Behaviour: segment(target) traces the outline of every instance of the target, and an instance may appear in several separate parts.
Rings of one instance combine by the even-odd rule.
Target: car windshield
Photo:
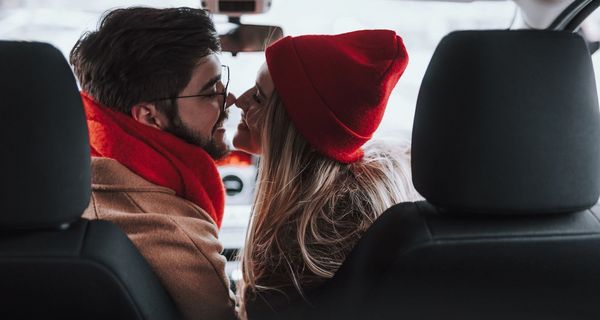
[[[399,134],[406,137],[410,132],[419,85],[435,46],[444,35],[453,30],[464,29],[485,29],[496,28],[505,29],[511,27],[515,16],[515,4],[509,1],[501,1],[465,3],[378,0],[365,2],[353,0],[334,0],[330,1],[310,0],[297,1],[291,0],[275,0],[267,13],[242,16],[242,22],[246,24],[268,24],[282,26],[285,35],[318,34],[335,34],[353,30],[383,28],[395,30],[403,38],[410,55],[410,62],[399,84],[390,97],[390,103],[377,134],[381,137]],[[88,2],[61,0],[35,0],[19,1],[0,1],[0,39],[34,40],[48,42],[56,46],[67,56],[74,43],[84,31],[93,29],[102,13],[110,8],[138,5],[164,7],[165,1],[94,1]],[[221,55],[222,63],[229,65],[232,69],[230,88],[234,94],[243,92],[253,84],[256,72],[265,58],[262,52],[250,53],[241,53],[233,57],[228,52]],[[239,119],[239,111],[232,108],[232,115],[227,127],[230,138]],[[218,30],[222,31],[230,27],[225,16],[214,14]],[[201,1],[170,1],[168,6],[182,6],[199,7]]]

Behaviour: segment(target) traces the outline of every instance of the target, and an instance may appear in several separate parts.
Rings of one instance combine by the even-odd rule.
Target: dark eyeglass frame
[[[224,84],[224,92],[205,94],[190,95],[180,96],[176,96],[156,99],[151,102],[157,101],[170,100],[174,100],[183,98],[200,97],[204,97],[223,96],[223,103],[221,107],[221,111],[224,111],[226,108],[226,103],[228,92],[228,87],[230,79],[230,77],[229,66],[225,65],[221,65],[222,69],[226,71],[225,72],[227,76],[227,83]]]

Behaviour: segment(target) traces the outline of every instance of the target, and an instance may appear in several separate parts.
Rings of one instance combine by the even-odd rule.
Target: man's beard
[[[178,112],[175,112],[171,120],[169,118],[170,126],[164,130],[174,135],[188,143],[202,148],[215,160],[219,160],[229,153],[229,146],[223,141],[215,141],[215,137],[214,134],[208,139],[203,139],[200,134],[185,125],[181,119]],[[220,116],[216,123],[220,124],[228,118],[228,114],[225,110]],[[214,133],[214,129],[210,133]]]

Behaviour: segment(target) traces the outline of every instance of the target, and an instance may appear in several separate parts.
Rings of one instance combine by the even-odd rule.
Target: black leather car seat
[[[147,263],[122,231],[109,222],[83,220],[80,216],[89,203],[91,192],[90,167],[90,151],[82,104],[73,75],[65,59],[57,49],[45,43],[0,41],[0,105],[1,109],[0,142],[3,152],[0,162],[2,170],[0,201],[0,319],[179,319],[178,312],[170,298]]]
[[[427,201],[399,204],[386,211],[368,230],[338,272],[311,300],[316,309],[291,311],[295,314],[325,319],[600,319],[600,208],[596,205],[600,190],[600,122],[594,72],[586,44],[579,35],[567,32],[521,30],[463,31],[449,34],[438,45],[422,82],[414,122],[412,141],[412,168],[414,185]]]

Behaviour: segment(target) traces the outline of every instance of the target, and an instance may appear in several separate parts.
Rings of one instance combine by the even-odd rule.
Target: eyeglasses
[[[188,95],[182,96],[178,96],[156,99],[152,101],[172,100],[184,98],[199,97],[207,97],[211,98],[217,96],[223,96],[223,103],[221,107],[221,111],[224,111],[226,108],[226,103],[228,92],[228,86],[230,77],[229,68],[227,65],[222,65],[222,70],[220,82],[225,86],[223,92],[219,92],[206,94]]]

